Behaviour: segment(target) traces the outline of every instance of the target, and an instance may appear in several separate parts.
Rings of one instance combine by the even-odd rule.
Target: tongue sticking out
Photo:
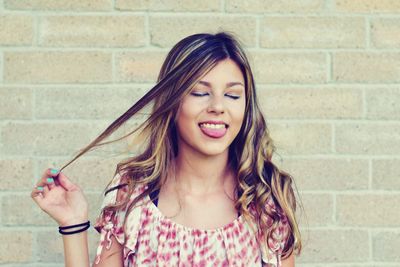
[[[209,127],[200,126],[201,131],[206,135],[213,138],[219,138],[223,137],[226,133],[227,129],[226,127],[218,128],[207,128]]]

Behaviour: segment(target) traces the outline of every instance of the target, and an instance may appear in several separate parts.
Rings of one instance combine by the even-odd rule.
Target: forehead
[[[228,82],[226,83],[226,87],[232,87],[237,85],[238,86],[243,86],[244,88],[244,84],[242,82],[236,81],[234,82]],[[199,83],[197,84],[203,85],[207,87],[212,87],[212,83],[207,81],[201,80],[197,82]]]
[[[204,85],[208,85],[214,83],[222,82],[227,83],[239,83],[244,84],[244,79],[243,74],[240,68],[234,60],[228,58],[220,61],[208,72],[200,79],[203,82],[197,82]]]

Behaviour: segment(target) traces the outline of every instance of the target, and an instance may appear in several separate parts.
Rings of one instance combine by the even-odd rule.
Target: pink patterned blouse
[[[100,240],[97,250],[95,262],[99,263],[101,259],[100,255],[103,249],[110,249],[112,240],[110,235],[114,235],[117,241],[122,245],[126,237],[127,242],[123,249],[124,266],[154,266],[161,267],[166,266],[170,267],[174,266],[185,267],[193,266],[197,267],[214,266],[241,266],[245,267],[254,266],[268,266],[281,267],[281,254],[290,230],[286,218],[283,219],[281,224],[273,235],[275,241],[268,244],[269,253],[265,252],[258,246],[253,232],[242,216],[240,216],[225,226],[210,230],[195,229],[179,224],[164,216],[153,202],[146,195],[133,209],[129,215],[125,229],[129,229],[128,233],[124,233],[123,222],[126,211],[110,212],[101,212],[95,223],[94,227],[100,234]],[[127,186],[111,191],[103,198],[102,209],[107,205],[122,199],[124,193],[127,193]],[[144,191],[147,187],[138,187],[130,198],[131,202],[139,193]],[[111,187],[116,186],[121,182],[121,177],[117,174],[113,179]],[[273,201],[269,201],[268,206],[274,208]],[[147,203],[143,205],[137,206],[139,204]]]

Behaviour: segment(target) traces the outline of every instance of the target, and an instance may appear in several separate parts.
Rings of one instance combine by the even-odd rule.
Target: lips
[[[220,121],[207,121],[199,123],[199,126],[203,134],[204,134],[209,137],[214,138],[219,138],[223,137],[226,133],[229,126],[229,125],[224,122]]]
[[[204,124],[219,125],[225,125],[225,128],[228,128],[229,126],[228,124],[223,121],[218,121],[211,120],[207,121],[204,121],[199,123],[199,127],[200,126]]]

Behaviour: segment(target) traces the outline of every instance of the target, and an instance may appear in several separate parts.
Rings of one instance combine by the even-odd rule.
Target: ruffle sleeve
[[[281,212],[279,212],[280,221],[279,221],[278,225],[272,233],[271,237],[268,241],[268,252],[264,249],[261,250],[261,253],[264,266],[269,266],[280,267],[282,263],[281,262],[281,257],[282,253],[290,235],[291,229],[288,220],[287,216]],[[276,206],[272,198],[269,198],[267,205],[273,210],[276,210]]]
[[[135,249],[137,237],[140,226],[140,208],[135,208],[129,213],[129,217],[127,220],[126,226],[123,225],[128,205],[124,209],[116,211],[105,211],[103,208],[111,204],[116,204],[125,198],[128,191],[128,187],[126,184],[126,180],[117,173],[113,178],[111,183],[109,189],[119,186],[117,189],[109,191],[104,197],[101,207],[101,213],[96,219],[94,227],[100,234],[100,240],[96,252],[95,264],[99,263],[101,259],[101,254],[104,247],[108,250],[111,248],[112,242],[111,235],[114,235],[115,238],[122,246],[126,238],[127,240],[123,250],[125,266],[128,261],[131,254],[135,252]],[[129,229],[129,233],[126,233],[124,229]],[[130,198],[130,201],[133,200],[133,194]]]

